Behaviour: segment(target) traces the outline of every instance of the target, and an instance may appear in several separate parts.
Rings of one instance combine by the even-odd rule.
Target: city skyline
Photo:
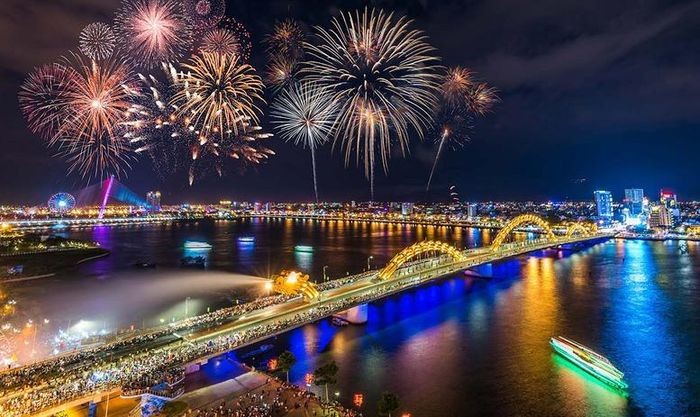
[[[620,197],[625,188],[636,187],[652,190],[670,186],[685,200],[700,199],[700,187],[692,181],[693,141],[700,110],[691,99],[700,89],[690,74],[697,73],[698,59],[682,51],[696,49],[697,2],[681,2],[672,6],[656,3],[585,8],[563,3],[553,6],[514,8],[506,26],[498,23],[496,10],[509,2],[424,6],[419,2],[383,2],[381,6],[416,20],[416,27],[426,32],[446,65],[465,65],[475,70],[481,78],[498,89],[501,101],[489,115],[475,120],[469,143],[443,155],[429,194],[424,189],[436,148],[428,137],[422,144],[414,140],[408,158],[392,158],[388,178],[378,172],[376,200],[442,201],[450,185],[457,185],[464,200],[589,200],[593,189],[605,189]],[[66,163],[54,157],[26,127],[14,97],[26,73],[73,50],[80,29],[91,21],[108,18],[118,9],[119,1],[94,2],[87,0],[79,8],[68,4],[8,3],[3,26],[8,33],[21,34],[18,41],[0,43],[0,66],[3,76],[0,111],[8,115],[4,134],[5,148],[0,165],[0,201],[39,203],[55,192],[79,189],[86,185],[81,177],[66,174]],[[141,194],[159,188],[165,200],[215,201],[222,198],[299,201],[313,201],[309,152],[275,137],[270,144],[278,155],[240,175],[235,171],[220,179],[213,175],[190,187],[179,177],[164,182],[157,179],[147,161],[140,160],[122,181]],[[264,5],[228,3],[251,32],[253,44],[252,62],[261,68],[264,64],[263,36],[276,22],[288,16],[305,18],[310,26],[322,23],[338,12],[328,1],[304,9],[299,2],[270,2]],[[328,146],[318,150],[319,193],[321,200],[369,200],[369,187],[360,167],[344,167],[342,155]],[[455,42],[449,26],[470,28]],[[294,173],[293,186],[279,186],[277,180]],[[46,25],[53,30],[27,32],[29,28]],[[544,42],[539,27],[549,27],[549,37]],[[459,19],[462,25],[445,25],[446,19]],[[345,5],[347,9],[363,6],[362,1]],[[20,177],[11,174],[29,166]]]

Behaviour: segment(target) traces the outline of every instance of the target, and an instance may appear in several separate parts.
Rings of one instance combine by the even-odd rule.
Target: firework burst
[[[181,58],[190,49],[192,41],[191,26],[182,14],[182,4],[176,0],[124,0],[116,19],[116,31],[120,40],[124,43],[124,48],[127,54],[139,65],[145,68],[152,68],[162,62],[169,62]]]
[[[315,149],[321,146],[332,137],[336,114],[336,108],[331,96],[322,91],[317,85],[309,83],[303,83],[282,92],[275,101],[272,106],[271,118],[278,134],[287,141],[291,141],[296,145],[309,148],[311,152],[315,198],[318,202],[318,194],[316,168]]]
[[[462,67],[454,67],[447,70],[441,86],[442,88],[443,97],[448,104],[453,107],[457,107],[463,104],[465,99],[468,97],[470,91],[476,84],[473,78],[474,73],[470,70]]]
[[[365,9],[364,12],[348,13],[333,20],[331,29],[316,28],[317,40],[306,44],[309,57],[308,65],[302,70],[309,80],[317,83],[339,104],[336,139],[341,141],[347,164],[354,157],[358,163],[363,162],[366,176],[370,179],[372,196],[374,189],[375,164],[380,160],[384,170],[388,173],[388,163],[392,150],[392,142],[397,144],[403,154],[407,153],[411,131],[421,138],[432,123],[432,114],[437,102],[436,96],[440,86],[438,59],[432,55],[434,48],[428,44],[423,32],[410,28],[412,21],[379,11]]]
[[[79,44],[80,50],[86,57],[97,60],[103,60],[109,58],[112,54],[115,47],[116,41],[115,35],[109,25],[99,22],[88,24],[82,31],[79,36]]]
[[[72,103],[71,93],[78,77],[77,72],[66,65],[55,63],[42,66],[30,74],[22,85],[18,96],[21,109],[30,130],[35,134],[48,141],[49,145],[53,145],[58,139],[58,134],[63,121],[69,117]]]
[[[128,120],[125,124],[127,131],[125,135],[137,153],[145,153],[149,155],[153,163],[155,172],[164,180],[174,173],[181,165],[181,161],[188,158],[191,143],[199,140],[199,132],[189,125],[187,121],[178,115],[178,109],[170,104],[170,85],[162,82],[152,75],[138,74],[140,85],[134,96],[132,108],[128,111]]]
[[[219,28],[215,28],[206,32],[202,38],[199,50],[202,52],[240,56],[243,54],[244,49],[240,42],[239,37],[233,32],[226,29]]]
[[[297,80],[298,72],[298,64],[296,60],[282,55],[274,55],[270,60],[264,74],[266,85],[271,86],[275,92],[279,91],[280,89],[294,85]]]
[[[267,46],[267,52],[272,56],[283,56],[293,60],[299,60],[303,55],[303,50],[305,39],[305,34],[298,22],[291,19],[284,20],[286,21],[276,23],[271,34],[265,39]]]
[[[69,104],[67,108],[68,117],[64,120],[55,137],[59,140],[59,153],[70,162],[70,171],[77,171],[84,177],[103,177],[109,173],[120,174],[131,158],[129,141],[123,135],[128,113],[132,106],[133,90],[136,80],[129,66],[119,61],[86,62],[76,54],[72,54],[72,59],[67,57],[66,62],[73,67],[77,74],[68,91]]]
[[[189,62],[183,65],[184,72],[171,71],[171,75],[177,90],[170,103],[179,109],[179,116],[188,119],[190,124],[197,130],[201,131],[201,135],[205,141],[216,137],[223,138],[232,134],[236,137],[244,122],[258,124],[260,109],[257,104],[263,102],[263,82],[250,65],[241,63],[237,56],[206,53],[201,53],[193,56]]]
[[[218,28],[229,32],[235,39],[235,45],[236,45],[234,53],[238,56],[241,62],[246,62],[250,59],[250,55],[252,51],[252,46],[250,34],[243,24],[230,17],[225,17],[220,21]]]
[[[215,27],[221,20],[224,16],[225,12],[225,4],[224,0],[183,0],[184,15],[190,22],[197,31],[203,31]]]
[[[445,147],[450,146],[454,147],[460,146],[469,139],[469,134],[471,127],[472,115],[482,116],[489,112],[498,100],[496,90],[485,83],[476,81],[474,73],[468,69],[462,67],[448,68],[441,85],[443,101],[437,113],[435,139],[438,147],[426,187],[428,192],[439,160]]]
[[[223,176],[228,162],[233,161],[240,161],[239,169],[243,169],[246,164],[259,164],[275,153],[270,149],[261,145],[261,141],[272,136],[272,134],[264,133],[260,127],[245,119],[241,123],[237,133],[231,132],[224,136],[217,136],[210,140],[200,140],[192,143],[190,147],[191,155],[191,161],[189,169],[189,184],[192,185],[196,180],[205,176],[210,170],[214,170],[219,176]]]
[[[500,101],[495,88],[489,86],[485,83],[479,83],[470,90],[467,97],[467,106],[471,112],[481,115],[484,115],[489,112],[498,101]]]

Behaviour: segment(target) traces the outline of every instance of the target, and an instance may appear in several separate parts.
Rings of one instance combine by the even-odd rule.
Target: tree
[[[286,378],[288,384],[289,382],[289,371],[294,365],[297,361],[296,357],[292,352],[288,351],[283,351],[285,352],[281,353],[278,359],[278,368],[286,373]]]
[[[390,392],[386,391],[381,394],[378,404],[378,411],[380,415],[385,416],[391,417],[391,413],[395,411],[399,408],[399,401],[397,396]]]
[[[325,392],[326,402],[329,402],[328,385],[334,384],[337,382],[336,377],[338,371],[338,367],[335,361],[331,361],[331,362],[324,364],[314,371],[314,384],[318,386],[325,385]]]

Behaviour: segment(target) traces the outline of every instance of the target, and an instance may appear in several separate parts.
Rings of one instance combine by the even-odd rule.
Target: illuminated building
[[[603,190],[594,190],[594,196],[596,205],[596,209],[597,217],[599,222],[604,225],[608,225],[612,222],[613,214],[613,201],[611,192]]]
[[[660,189],[660,204],[665,207],[668,211],[671,218],[671,222],[674,227],[680,224],[681,216],[676,194],[672,191],[668,189]]]
[[[413,204],[411,203],[406,202],[401,204],[401,211],[402,215],[407,216],[412,214],[413,212]]]
[[[470,220],[475,219],[473,218],[477,217],[477,205],[474,203],[470,203],[467,207],[467,218]]]
[[[625,196],[624,200],[625,206],[629,211],[630,216],[636,217],[642,214],[643,208],[644,194],[643,189],[632,188],[634,189],[624,189]]]
[[[158,191],[149,191],[146,195],[146,203],[149,211],[157,212],[161,210],[161,193]]]
[[[656,205],[651,208],[649,215],[649,219],[648,223],[650,228],[659,228],[666,229],[672,227],[673,223],[671,215],[669,210],[665,206],[661,205]]]

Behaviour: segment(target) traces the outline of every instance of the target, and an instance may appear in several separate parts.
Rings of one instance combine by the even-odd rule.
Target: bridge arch
[[[424,254],[435,252],[449,256],[455,261],[459,261],[466,260],[464,253],[455,247],[446,243],[437,241],[423,241],[405,248],[391,259],[384,268],[379,271],[378,278],[381,280],[386,280],[391,278],[398,269],[406,263]]]
[[[591,235],[596,231],[592,229],[596,226],[592,225],[587,225],[580,223],[572,223],[567,227],[565,236],[568,238],[573,237],[577,233],[578,233],[584,236],[589,236]]]
[[[548,239],[552,240],[556,239],[550,224],[539,216],[532,214],[523,214],[512,219],[501,229],[492,242],[490,246],[490,250],[497,250],[505,241],[512,231],[520,227],[526,225],[536,225],[543,229]]]

